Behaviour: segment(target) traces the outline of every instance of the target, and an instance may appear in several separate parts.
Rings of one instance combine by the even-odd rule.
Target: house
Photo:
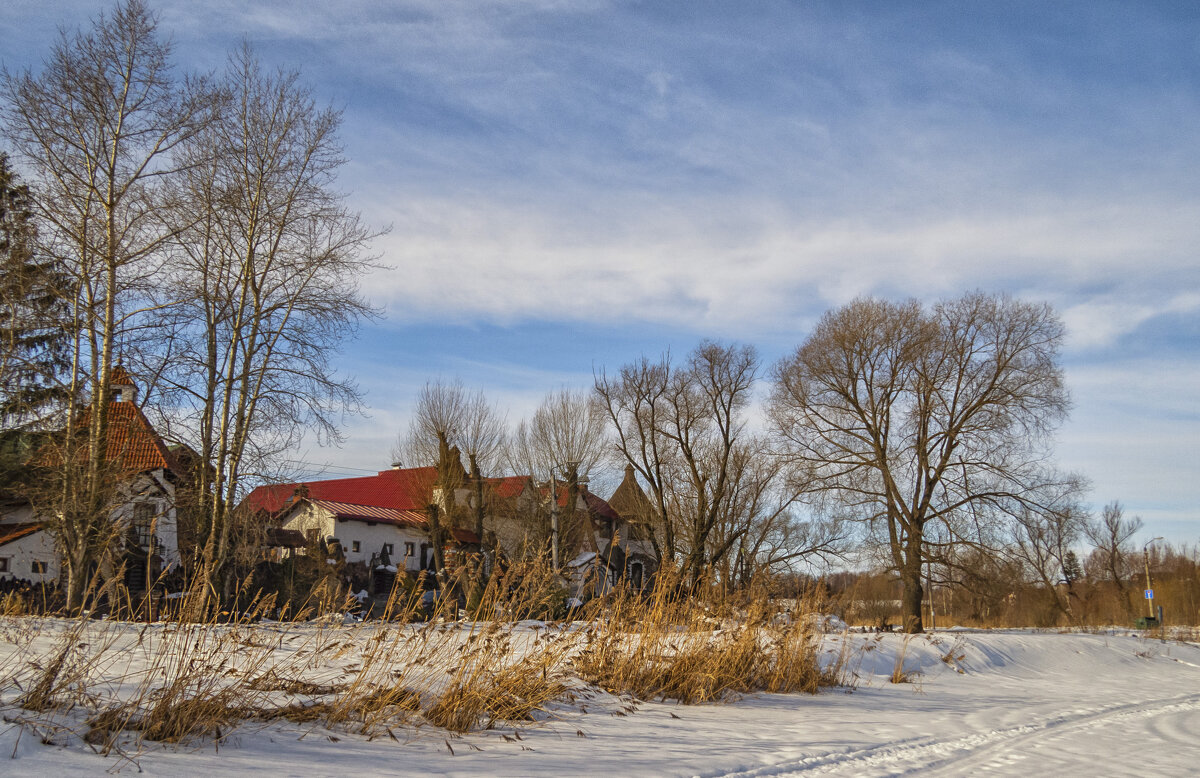
[[[165,443],[137,405],[137,385],[126,369],[117,365],[110,374],[112,397],[108,410],[108,430],[105,445],[105,461],[112,467],[113,487],[110,516],[119,527],[124,543],[113,562],[125,564],[125,584],[132,590],[141,591],[162,574],[177,566],[180,560],[177,531],[175,495],[180,469]],[[0,505],[0,561],[0,568],[10,566],[10,575],[37,582],[51,581],[59,577],[61,565],[47,522],[34,516],[34,509],[28,500],[13,498]],[[77,428],[86,429],[90,420],[90,408],[77,419]],[[56,467],[55,455],[49,455],[43,463]]]
[[[648,499],[638,484],[632,467],[627,466],[624,479],[610,499],[605,501],[583,489],[581,499],[597,530],[592,538],[584,537],[584,542],[566,565],[572,596],[582,600],[607,593],[615,586],[623,584],[640,591],[650,587],[658,567],[658,556],[653,546],[650,524],[653,511]]]
[[[282,530],[301,532],[311,545],[326,545],[335,540],[340,546],[346,562],[378,565],[385,554],[391,564],[411,572],[432,568],[433,559],[427,506],[439,498],[435,484],[437,473],[433,467],[403,469],[395,467],[370,476],[261,486],[249,493],[244,503]],[[447,527],[447,545],[454,547],[478,545],[479,540],[474,533],[460,527]]]
[[[653,519],[655,512],[649,499],[639,485],[633,467],[627,464],[623,480],[608,501],[609,506],[620,516],[619,531],[611,540],[606,554],[608,567],[618,577],[624,576],[631,587],[640,590],[647,588],[658,568],[659,555],[653,542]]]
[[[403,468],[397,466],[370,476],[260,486],[247,495],[245,503],[272,525],[272,531],[302,532],[311,547],[325,547],[336,541],[347,564],[363,564],[372,569],[390,564],[411,574],[434,567],[428,508],[432,502],[444,511],[449,499],[438,484],[435,467]],[[581,482],[575,505],[569,509],[567,484],[553,483],[553,495],[560,521],[560,546],[565,560],[564,569],[576,597],[602,593],[619,580],[630,580],[638,589],[648,585],[657,560],[638,520],[629,521]],[[551,484],[536,486],[528,475],[483,479],[485,538],[476,536],[470,514],[476,496],[464,471],[455,474],[454,502],[459,508],[458,524],[446,519],[446,552],[450,558],[457,552],[496,547],[511,559],[548,548]],[[634,481],[617,495],[633,490],[649,505]],[[636,496],[624,498],[632,506]]]

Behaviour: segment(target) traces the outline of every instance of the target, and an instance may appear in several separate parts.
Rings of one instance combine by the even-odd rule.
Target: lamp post
[[[1145,578],[1146,584],[1146,597],[1148,605],[1148,616],[1154,618],[1153,597],[1153,591],[1151,587],[1149,566],[1148,547],[1152,542],[1164,539],[1160,536],[1151,539],[1144,544],[1143,549]]]

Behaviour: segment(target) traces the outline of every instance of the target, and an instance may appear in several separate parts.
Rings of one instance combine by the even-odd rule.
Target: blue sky
[[[669,349],[683,354],[704,336],[749,341],[772,363],[800,342],[823,311],[863,294],[934,300],[977,288],[1053,303],[1069,328],[1063,360],[1076,408],[1060,435],[1059,462],[1092,478],[1094,506],[1117,498],[1147,521],[1149,533],[1195,544],[1200,538],[1200,176],[1200,11],[1194,3],[780,3],[625,3],[583,0],[372,2],[213,2],[175,0],[155,3],[184,69],[214,70],[242,37],[269,63],[299,68],[320,99],[343,109],[347,164],[340,181],[353,208],[392,231],[375,244],[384,266],[364,287],[388,315],[345,350],[344,364],[368,392],[371,419],[349,421],[343,450],[306,449],[301,459],[363,469],[383,468],[418,387],[431,377],[461,377],[522,417],[559,384],[588,386],[594,369]],[[60,25],[78,26],[109,4],[93,0],[10,0],[0,8],[0,58],[9,69],[38,64]]]

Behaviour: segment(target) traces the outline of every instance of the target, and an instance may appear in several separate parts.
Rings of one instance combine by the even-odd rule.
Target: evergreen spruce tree
[[[60,407],[65,394],[59,377],[69,366],[69,330],[67,326],[66,277],[57,263],[37,251],[32,199],[28,188],[11,169],[6,155],[0,153],[0,425],[11,446],[15,441],[13,434],[36,426]]]

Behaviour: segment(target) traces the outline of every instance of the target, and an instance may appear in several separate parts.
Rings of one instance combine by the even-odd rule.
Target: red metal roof
[[[437,476],[435,467],[384,470],[372,476],[261,486],[253,490],[246,498],[246,504],[257,510],[275,514],[287,507],[300,488],[301,495],[313,500],[324,500],[361,506],[370,506],[405,511],[423,511],[432,499],[433,486]]]
[[[400,510],[375,506],[360,505],[334,501],[309,499],[310,503],[326,510],[343,520],[351,519],[397,525],[424,528],[427,522],[424,514],[420,512]]]
[[[326,500],[309,499],[308,502],[333,513],[338,520],[354,520],[412,527],[424,530],[428,530],[428,518],[426,513],[422,511],[392,509],[375,506],[359,505]],[[452,526],[449,533],[459,543],[472,544],[480,542],[478,536],[472,531]]]
[[[0,525],[0,547],[9,543],[35,533],[43,529],[42,523],[21,523]]]

